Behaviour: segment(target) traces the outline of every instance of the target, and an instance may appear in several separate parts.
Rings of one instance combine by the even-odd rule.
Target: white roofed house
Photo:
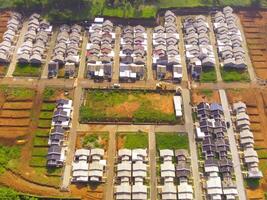
[[[118,152],[118,158],[120,162],[126,161],[130,161],[132,156],[132,150],[128,149],[119,149]]]
[[[133,149],[132,152],[132,161],[134,162],[139,161],[146,162],[148,161],[147,156],[147,149],[143,149],[139,148],[140,149]]]
[[[161,199],[164,200],[177,200],[177,187],[172,183],[167,183],[163,185],[161,189],[160,196],[161,194]]]
[[[105,166],[101,163],[97,161],[92,161],[94,162],[90,163],[89,167],[89,171],[88,175],[89,177],[89,181],[96,182],[102,182],[104,169]]]
[[[89,151],[91,151],[90,156],[90,160],[94,161],[92,162],[96,161],[100,161],[104,156],[104,149],[97,148],[93,148]]]
[[[131,199],[131,185],[128,184],[130,183],[123,183],[123,184],[115,186],[115,199],[118,200],[126,200]]]
[[[175,111],[176,117],[181,117],[183,116],[182,103],[182,97],[180,96],[173,96],[173,99]]]
[[[140,161],[139,161],[135,163],[133,163],[132,168],[132,175],[134,179],[134,182],[135,184],[140,182],[143,183],[144,183],[144,180],[147,176],[147,165],[144,163]]]
[[[172,162],[174,155],[174,151],[171,149],[163,149],[159,151],[160,157],[163,161],[164,162]]]
[[[173,163],[171,162],[164,162],[164,163],[160,165],[161,175],[162,180],[163,178],[164,183],[168,183],[169,182],[173,183],[174,182],[175,174],[175,167]]]
[[[190,185],[186,182],[182,182],[184,183],[179,184],[177,188],[178,188],[178,199],[181,200],[193,200],[193,190],[192,185]]]
[[[148,190],[147,186],[142,184],[143,183],[139,183],[132,185],[132,200],[147,200],[148,193],[147,189]]]
[[[128,161],[124,161],[124,162],[118,164],[117,167],[117,177],[119,182],[121,183],[125,182],[130,183],[130,182],[132,175],[132,163]]]

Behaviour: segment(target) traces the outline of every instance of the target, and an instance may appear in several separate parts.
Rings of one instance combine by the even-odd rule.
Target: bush
[[[15,147],[12,147],[0,145],[0,174],[2,174],[5,170],[5,169],[10,161],[15,160],[13,159],[18,159],[20,155],[20,150],[19,148],[14,146]]]
[[[221,73],[223,81],[228,82],[236,82],[234,81],[241,82],[249,82],[250,80],[249,75],[247,71],[244,71],[244,72],[232,69],[224,69],[224,67],[221,71]]]
[[[200,77],[200,82],[216,82],[217,80],[215,68],[214,67],[212,68],[207,70],[203,70]]]
[[[46,88],[45,89],[45,90],[43,94],[43,98],[45,101],[49,101],[55,94],[56,91],[55,88],[52,88],[48,87]]]
[[[255,189],[259,187],[260,179],[256,179],[248,178],[246,180],[245,178],[246,184],[247,186],[252,189]]]

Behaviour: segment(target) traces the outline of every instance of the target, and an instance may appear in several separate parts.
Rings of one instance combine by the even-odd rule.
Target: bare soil
[[[204,102],[213,103],[215,102],[220,103],[220,99],[219,92],[216,90],[212,90],[210,95],[206,95],[202,92],[204,91],[198,90],[193,90],[192,93],[192,101],[194,105],[196,105],[204,101]]]
[[[24,127],[29,125],[30,121],[30,119],[29,118],[25,119],[21,119],[7,118],[0,118],[0,126],[4,126],[19,127],[23,126]]]
[[[104,185],[102,184],[94,186],[87,186],[89,187],[82,185],[76,185],[72,184],[74,185],[70,185],[70,189],[72,196],[78,196],[85,200],[101,200],[103,199],[104,189]]]
[[[256,72],[257,76],[262,79],[267,79],[267,50],[266,46],[267,44],[266,40],[267,30],[267,11],[257,11],[259,12],[251,11],[240,11],[239,13],[239,17],[243,26],[248,46],[251,59]]]
[[[33,104],[33,102],[6,102],[5,104],[4,102],[3,109],[14,110],[27,110],[32,108]]]
[[[26,118],[30,117],[30,113],[31,115],[30,111],[22,110],[2,110],[0,113],[0,118]]]

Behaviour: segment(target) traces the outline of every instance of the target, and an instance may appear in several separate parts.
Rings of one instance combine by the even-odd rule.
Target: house
[[[232,200],[236,199],[236,198],[238,194],[238,192],[236,186],[231,179],[224,179],[222,182],[223,194],[226,198],[227,199],[234,199]]]
[[[125,161],[123,162],[118,164],[117,167],[117,177],[120,179],[127,179],[128,181],[129,182],[132,176],[132,163],[129,161]]]
[[[75,63],[73,63],[67,62],[64,67],[65,71],[65,77],[70,78],[74,78],[75,74],[75,70],[76,66],[75,68]]]
[[[167,162],[168,161],[172,162],[173,156],[174,158],[174,154],[173,150],[169,149],[162,149],[159,151],[160,157],[163,161],[163,162]]]
[[[161,199],[164,200],[177,200],[177,190],[176,186],[172,183],[167,183],[162,186],[161,195]]]
[[[246,104],[240,101],[237,102],[233,104],[233,109],[234,113],[237,113],[235,114],[246,112],[247,106],[246,108]]]
[[[119,149],[118,152],[118,156],[119,160],[123,162],[124,161],[130,161],[132,156],[132,150],[128,149]]]
[[[103,158],[104,154],[104,149],[97,148],[93,148],[92,150],[91,148],[90,159],[90,160],[95,161],[99,161]]]
[[[132,200],[147,200],[147,186],[142,184],[143,183],[137,183],[139,184],[134,184],[132,187]]]
[[[58,110],[59,109],[72,109],[72,100],[64,99],[58,99],[56,102]]]
[[[258,155],[256,151],[252,148],[246,148],[244,151],[244,162],[247,164],[259,163]]]
[[[143,149],[139,148],[140,149],[133,149],[132,152],[132,161],[134,162],[139,161],[146,162],[147,160],[147,149]]]
[[[50,167],[60,167],[62,166],[65,159],[65,156],[63,151],[62,153],[62,148],[60,146],[56,145],[51,145],[48,150],[47,161],[47,166]]]
[[[139,162],[133,163],[132,168],[132,175],[135,181],[135,183],[139,182],[138,180],[143,183],[143,180],[146,178],[147,174],[147,168],[146,164],[143,163],[143,162],[137,161]]]
[[[53,129],[52,129],[51,133],[49,135],[48,145],[57,145],[59,146],[63,143],[64,139],[64,134],[65,132],[63,128],[59,126],[57,126]]]
[[[209,199],[222,199],[223,192],[222,189],[222,185],[220,177],[216,176],[212,177],[208,177],[208,179],[206,183],[206,185],[207,195]]]
[[[122,200],[131,199],[131,185],[130,187],[129,183],[123,183],[125,184],[121,184],[115,187],[115,197],[116,195],[115,199],[118,200]]]
[[[180,161],[180,163],[179,161],[175,168],[176,174],[176,176],[180,181],[186,179],[184,180],[188,180],[190,178],[190,174],[191,172],[189,164],[188,164],[185,162]]]
[[[176,117],[182,117],[183,113],[182,112],[182,97],[180,96],[173,96],[173,99],[175,111]]]
[[[181,200],[179,199],[184,200],[193,200],[193,190],[192,186],[187,183],[188,182],[182,182],[184,183],[180,183],[177,188],[179,189],[177,189],[178,191],[178,199]]]
[[[80,161],[73,162],[72,165],[72,181],[75,182],[88,182],[89,170],[89,163],[85,160],[78,160]]]
[[[52,78],[57,76],[58,71],[59,67],[58,63],[53,61],[50,61],[48,64],[48,78]]]
[[[104,165],[101,163],[97,161],[95,161],[91,163],[90,162],[89,169],[88,173],[89,181],[96,182],[101,182],[103,177]]]
[[[175,174],[175,168],[174,164],[173,164],[170,162],[164,162],[164,163],[160,165],[161,173],[161,177],[164,181],[164,183],[172,182],[172,183],[174,182]]]

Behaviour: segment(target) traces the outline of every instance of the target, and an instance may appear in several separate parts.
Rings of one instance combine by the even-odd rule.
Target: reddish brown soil
[[[240,100],[246,103],[247,105],[247,111],[250,117],[251,121],[251,129],[253,133],[255,142],[255,146],[264,147],[262,148],[267,148],[266,129],[267,131],[267,116],[264,107],[265,107],[265,103],[263,102],[267,102],[267,98],[266,92],[267,90],[255,89],[245,89],[241,90],[228,90],[227,93],[228,98],[230,103],[233,104],[232,103]],[[267,190],[267,170],[263,171],[264,175],[264,177],[261,181],[260,187],[259,188],[255,190],[247,189],[247,194],[250,200],[251,199],[264,199],[263,195]],[[265,162],[266,161],[260,159],[260,164],[261,166],[261,162]]]
[[[103,195],[104,185],[92,186],[86,187],[88,186],[80,185],[72,185],[71,184],[70,189],[72,196],[78,196],[85,200],[101,200],[103,199]]]
[[[122,116],[126,117],[131,118],[133,117],[133,113],[140,107],[140,104],[136,102],[125,102],[125,103],[117,105],[117,106],[107,109],[107,113],[111,113],[109,115],[113,113],[119,113],[120,116]]]
[[[29,118],[25,119],[18,119],[8,118],[10,119],[6,118],[0,118],[0,126],[9,126],[13,127],[28,126],[30,122],[30,119]]]
[[[262,79],[267,79],[267,49],[266,47],[267,43],[266,39],[267,31],[267,11],[261,11],[256,13],[252,11],[241,11],[239,14],[244,30],[249,50],[251,59],[256,72],[257,76]]]
[[[31,102],[6,102],[5,104],[4,102],[3,109],[18,110],[24,110],[31,109],[33,105],[33,103]]]
[[[124,146],[124,137],[120,136],[118,136],[117,139],[117,150],[120,149],[122,149]]]
[[[193,90],[192,93],[192,101],[194,105],[200,104],[199,103],[204,101],[210,103],[211,103],[215,102],[220,103],[220,99],[219,92],[217,90],[213,90],[211,95],[208,95],[208,96],[204,94],[201,90]]]
[[[20,110],[2,110],[0,113],[0,118],[26,118],[30,117],[30,113],[31,115],[30,111]]]

